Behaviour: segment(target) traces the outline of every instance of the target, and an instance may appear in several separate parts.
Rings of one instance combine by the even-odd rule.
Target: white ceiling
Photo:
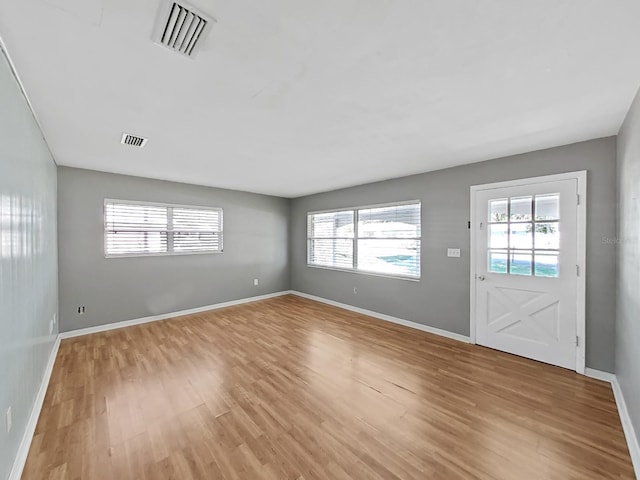
[[[0,4],[0,33],[16,66],[58,164],[291,197],[616,134],[640,82],[640,0],[317,0],[192,0],[192,4],[218,19],[197,59],[187,59],[150,41],[160,0],[3,0]],[[150,137],[143,150],[119,144],[122,131]]]

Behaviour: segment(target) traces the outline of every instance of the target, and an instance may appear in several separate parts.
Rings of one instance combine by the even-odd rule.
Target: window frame
[[[145,257],[177,256],[188,255],[219,254],[224,252],[224,213],[222,207],[216,207],[196,205],[176,204],[169,203],[105,198],[103,204],[103,251],[104,257],[109,259],[118,258]],[[200,210],[217,211],[220,216],[220,229],[217,233],[220,235],[220,248],[217,250],[207,250],[185,251],[178,252],[174,251],[141,253],[140,252],[119,254],[109,254],[107,251],[107,237],[108,233],[107,224],[107,204],[131,205],[161,207],[169,209],[178,208]],[[173,232],[173,226],[169,227],[169,224],[172,220],[172,210],[167,210],[167,228],[166,232]],[[156,230],[160,232],[166,230]]]
[[[421,282],[422,272],[422,204],[421,200],[415,199],[411,200],[355,206],[312,211],[307,211],[306,232],[306,266],[310,268],[314,268],[374,276],[404,280],[417,282]],[[419,260],[420,268],[420,276],[384,273],[367,270],[362,270],[357,267],[358,244],[358,240],[367,238],[358,236],[358,211],[377,208],[402,206],[405,205],[418,205],[420,208],[420,236],[412,239],[420,241],[420,256]],[[334,213],[336,212],[353,212],[354,224],[354,233],[353,238],[347,238],[353,242],[353,256],[351,268],[320,265],[310,263],[310,242],[315,239],[322,238],[337,238],[342,239],[345,237],[309,237],[309,220],[312,215],[328,213]]]

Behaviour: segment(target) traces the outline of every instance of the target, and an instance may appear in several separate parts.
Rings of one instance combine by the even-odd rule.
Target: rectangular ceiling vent
[[[164,1],[159,11],[153,36],[153,40],[159,44],[188,57],[194,57],[204,40],[215,20],[183,2]]]
[[[122,133],[121,143],[123,144],[141,148],[145,146],[148,140],[147,138],[137,136],[126,133]]]

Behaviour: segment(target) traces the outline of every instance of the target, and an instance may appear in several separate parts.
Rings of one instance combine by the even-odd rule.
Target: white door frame
[[[534,177],[480,185],[474,185],[470,187],[470,217],[471,221],[470,250],[470,343],[476,344],[476,290],[475,285],[476,253],[475,249],[477,232],[476,205],[476,196],[479,191],[497,188],[522,186],[534,183],[542,183],[573,179],[577,180],[578,203],[577,208],[577,273],[576,277],[577,285],[577,326],[578,344],[576,350],[576,373],[585,374],[586,352],[586,226],[587,184],[587,170],[544,176]]]

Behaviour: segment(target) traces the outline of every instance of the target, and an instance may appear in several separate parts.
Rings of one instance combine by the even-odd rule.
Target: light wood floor
[[[23,479],[226,479],[329,480],[360,479],[572,479],[633,478],[633,471],[610,385],[559,368],[420,332],[293,296],[259,302],[62,341]]]

